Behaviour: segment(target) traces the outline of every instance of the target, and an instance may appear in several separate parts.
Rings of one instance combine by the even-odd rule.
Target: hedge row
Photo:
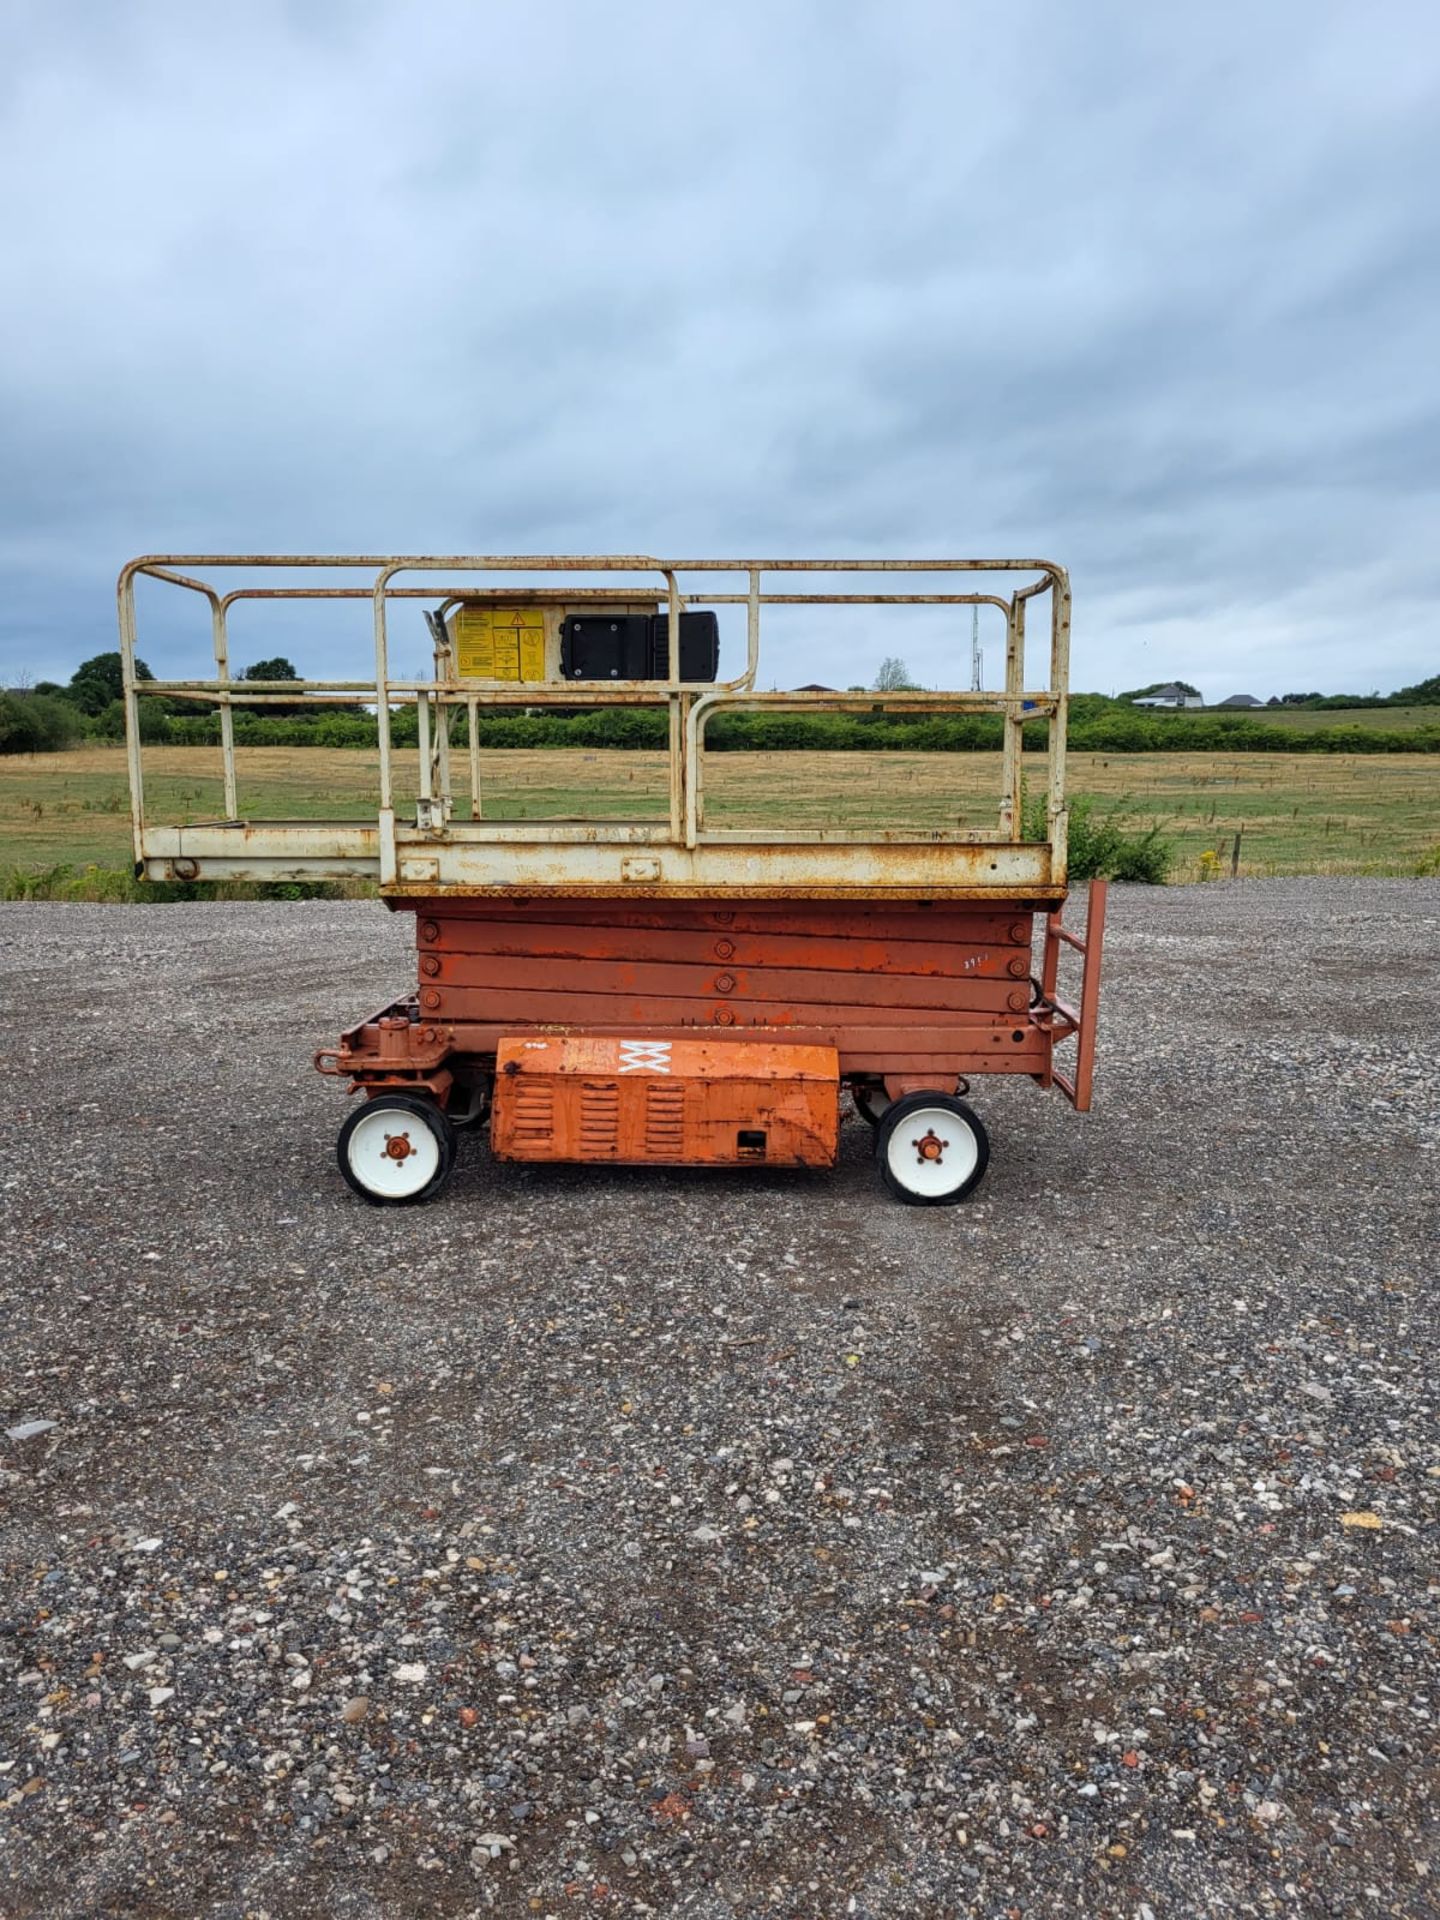
[[[1116,754],[1170,752],[1377,754],[1440,752],[1440,708],[1436,724],[1406,730],[1351,727],[1292,729],[1238,715],[1138,713],[1097,696],[1079,695],[1072,701],[1069,736],[1073,749]],[[1003,738],[999,716],[754,712],[723,713],[710,722],[705,737],[711,750],[862,750],[963,751],[998,750]],[[659,708],[610,708],[569,713],[496,710],[478,716],[479,743],[490,748],[558,747],[662,750],[668,738],[668,718]],[[0,753],[34,753],[72,745],[83,729],[90,738],[123,739],[123,709],[117,703],[85,721],[68,702],[45,694],[0,694]],[[237,709],[233,718],[237,742],[257,746],[372,748],[377,741],[374,716],[352,711],[297,716]],[[208,744],[219,740],[219,713],[168,714],[158,700],[139,701],[140,734],[147,743]],[[392,740],[401,747],[416,744],[416,710],[408,707],[392,716]],[[1047,744],[1048,723],[1038,719],[1026,725],[1026,745],[1037,750]],[[451,738],[462,747],[468,740],[466,716],[456,713]]]
[[[1348,727],[1291,729],[1243,718],[1173,715],[1155,718],[1112,711],[1090,714],[1073,711],[1068,738],[1073,750],[1122,754],[1146,752],[1250,752],[1303,754],[1440,752],[1440,725],[1401,730]],[[881,714],[797,714],[738,712],[717,716],[705,731],[710,750],[879,750],[958,751],[999,750],[1003,725],[997,716],[967,715],[914,718]],[[666,715],[657,709],[618,708],[573,714],[496,712],[479,716],[479,743],[488,748],[578,747],[663,750],[668,737]],[[244,745],[374,747],[377,733],[373,716],[348,714],[301,720],[236,713],[235,736]],[[218,741],[217,716],[171,719],[162,735],[179,744]],[[398,710],[392,720],[392,740],[399,746],[416,744],[414,710]],[[1026,747],[1039,750],[1048,742],[1046,721],[1026,724]],[[463,714],[451,735],[457,745],[468,739]]]

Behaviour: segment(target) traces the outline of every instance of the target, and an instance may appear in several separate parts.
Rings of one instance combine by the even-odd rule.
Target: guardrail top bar
[[[642,555],[489,556],[483,555],[361,555],[151,554],[129,561],[120,577],[167,568],[217,566],[226,568],[428,570],[452,567],[467,570],[538,572],[821,572],[845,573],[930,572],[1035,572],[1043,577],[1030,590],[1043,592],[1045,584],[1067,578],[1064,568],[1043,558],[929,559],[760,558],[734,559],[699,558],[665,559]]]

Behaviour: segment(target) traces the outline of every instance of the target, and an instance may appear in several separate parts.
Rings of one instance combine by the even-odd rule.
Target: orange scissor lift
[[[353,1189],[378,1205],[426,1200],[446,1183],[460,1127],[484,1123],[501,1161],[829,1167],[836,1159],[844,1089],[873,1131],[882,1179],[901,1200],[922,1205],[959,1201],[985,1173],[988,1136],[965,1094],[981,1075],[1020,1074],[1089,1108],[1106,888],[1092,882],[1084,937],[1066,927],[1065,732],[1071,594],[1064,569],[1041,560],[663,561],[637,556],[530,557],[145,556],[122,570],[119,597],[136,873],[149,879],[290,881],[372,876],[389,907],[416,915],[416,985],[348,1030],[314,1062],[360,1095],[339,1132],[339,1166]],[[707,726],[735,710],[800,713],[883,710],[908,715],[999,714],[998,801],[980,824],[782,826],[706,818]],[[992,608],[1004,618],[1004,687],[996,691],[759,691],[762,616],[769,608]],[[484,801],[482,722],[498,710],[608,709],[657,707],[667,716],[663,782],[644,818],[525,818]],[[364,818],[254,819],[243,809],[236,709],[313,704],[372,710],[377,724],[376,808]],[[230,670],[230,620],[240,603],[370,602],[374,677],[319,681],[238,681]],[[164,825],[146,817],[140,702],[150,695],[218,710],[216,817]],[[215,670],[205,680],[137,680],[137,584],[154,582],[204,598]],[[393,672],[391,627],[422,609],[434,670],[418,678]],[[1044,685],[1026,685],[1026,627],[1048,612]],[[1043,764],[1043,837],[1025,837],[1024,775]],[[720,619],[743,631],[744,671],[719,679]],[[1066,946],[1083,960],[1078,995],[1061,997],[1058,970]],[[1044,749],[1025,756],[1025,728],[1044,721]]]

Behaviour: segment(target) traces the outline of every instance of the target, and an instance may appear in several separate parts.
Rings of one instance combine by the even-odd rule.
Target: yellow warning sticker
[[[454,632],[458,677],[516,682],[537,682],[545,680],[545,641],[543,609],[492,606],[462,606],[455,615]]]

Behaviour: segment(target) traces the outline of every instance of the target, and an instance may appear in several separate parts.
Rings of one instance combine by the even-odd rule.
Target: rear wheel
[[[346,1182],[368,1202],[378,1205],[406,1205],[430,1198],[442,1188],[452,1171],[456,1152],[456,1132],[443,1111],[432,1102],[410,1095],[382,1094],[369,1099],[347,1116],[339,1135],[336,1154]]]
[[[988,1136],[976,1113],[963,1101],[942,1093],[916,1092],[890,1103],[878,1125],[875,1149],[885,1183],[892,1193],[909,1205],[936,1205],[956,1203],[972,1191],[984,1174],[989,1158]]]

